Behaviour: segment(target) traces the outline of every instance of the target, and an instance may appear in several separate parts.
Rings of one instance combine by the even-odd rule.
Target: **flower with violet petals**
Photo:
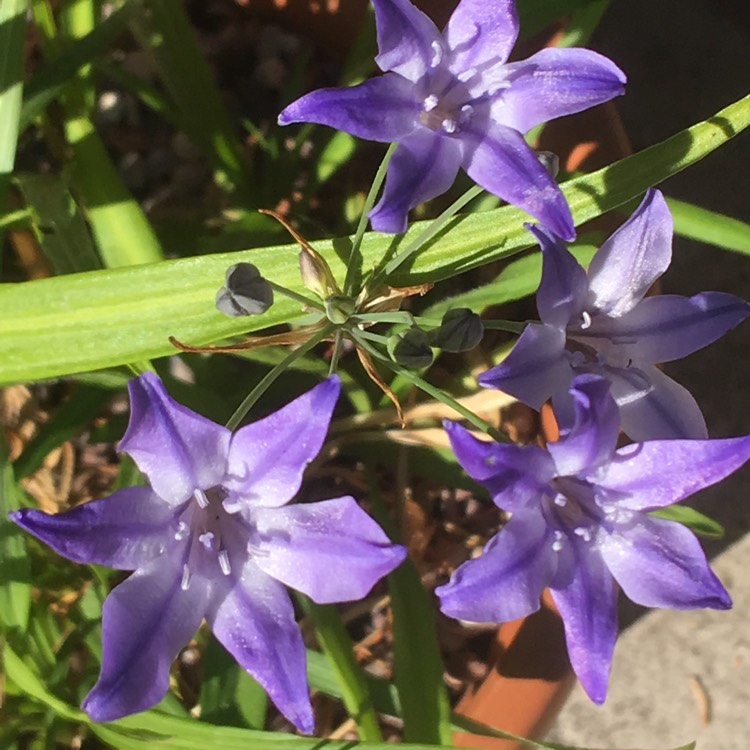
[[[749,316],[750,304],[731,294],[709,291],[690,297],[674,295],[643,296],[670,264],[673,220],[661,192],[650,189],[634,214],[598,249],[586,272],[558,238],[544,228],[527,225],[541,245],[543,256],[542,279],[536,296],[541,323],[528,324],[510,354],[499,364],[479,376],[479,385],[503,390],[536,410],[550,397],[559,420],[564,423],[572,418],[572,402],[567,389],[577,373],[594,372],[608,379],[618,406],[623,430],[634,440],[673,438],[706,438],[707,430],[701,411],[689,392],[658,369],[655,364],[679,359],[711,343]]]
[[[594,106],[623,93],[626,77],[610,60],[586,49],[545,49],[520,62],[506,62],[519,32],[514,0],[461,0],[441,35],[432,21],[408,0],[374,0],[379,53],[374,61],[385,74],[350,88],[314,90],[283,109],[278,123],[311,122],[328,125],[365,139],[399,144],[389,165],[384,194],[369,215],[373,228],[381,232],[405,232],[409,209],[448,190],[462,166],[481,187],[524,210],[568,240],[575,236],[570,210],[557,185],[522,135],[538,124]]]
[[[313,733],[314,720],[307,688],[305,648],[284,583],[323,603],[359,599],[406,557],[404,548],[392,545],[382,530],[349,496],[310,504],[287,505],[300,487],[303,470],[320,450],[341,385],[333,376],[274,413],[233,433],[172,400],[157,376],[147,373],[129,383],[132,416],[120,448],[130,454],[150,481],[150,487],[131,487],[54,516],[30,508],[12,513],[11,518],[68,559],[136,571],[110,593],[103,606],[103,659],[98,681],[83,702],[83,707],[95,721],[110,721],[156,704],[168,690],[170,664],[206,618],[217,639],[262,685],[282,713],[303,732]]]
[[[454,452],[468,474],[487,488],[496,504],[512,514],[508,522],[487,544],[482,555],[459,566],[448,583],[436,590],[444,614],[475,622],[510,621],[538,610],[542,590],[548,586],[562,617],[571,664],[587,693],[597,704],[605,700],[613,650],[617,634],[616,582],[630,599],[644,606],[684,609],[701,608],[727,609],[732,605],[730,597],[709,566],[697,538],[682,524],[650,515],[649,511],[668,506],[722,479],[750,459],[750,437],[713,440],[662,440],[637,443],[616,450],[619,427],[618,409],[609,392],[609,383],[596,375],[583,374],[575,378],[570,392],[575,406],[575,425],[547,448],[480,441],[458,424],[445,422]]]

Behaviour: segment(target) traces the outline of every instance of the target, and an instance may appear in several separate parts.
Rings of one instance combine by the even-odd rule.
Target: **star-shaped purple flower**
[[[576,373],[593,372],[609,379],[624,431],[634,440],[661,438],[706,438],[706,425],[697,403],[687,390],[660,371],[654,364],[676,360],[708,345],[749,316],[750,304],[734,295],[708,291],[689,298],[676,295],[644,296],[671,262],[673,221],[661,192],[651,189],[631,218],[600,247],[586,272],[558,238],[541,227],[527,226],[540,242],[543,254],[543,272],[536,305],[542,322],[528,325],[505,361],[479,376],[480,385],[505,391],[536,410],[551,396],[558,419],[565,423],[572,418],[572,402],[567,391]]]
[[[282,713],[302,731],[312,733],[315,724],[307,688],[305,650],[285,583],[321,603],[359,599],[406,557],[404,548],[392,545],[380,527],[349,496],[311,504],[287,505],[300,487],[303,471],[321,447],[341,386],[334,376],[271,415],[234,433],[173,401],[156,375],[147,373],[130,383],[131,421],[119,448],[129,453],[149,479],[151,487],[131,487],[54,516],[30,508],[10,514],[14,521],[71,560],[136,571],[110,593],[103,607],[103,653],[101,675],[82,705],[95,721],[110,721],[155,705],[168,690],[170,664],[206,618],[219,642],[261,683]]]
[[[616,582],[633,601],[650,607],[728,609],[732,600],[710,568],[696,537],[681,524],[652,516],[649,511],[671,505],[724,478],[750,459],[750,437],[716,440],[669,440],[638,443],[616,450],[619,427],[618,411],[606,380],[594,375],[579,375],[570,390],[575,406],[575,424],[559,441],[542,448],[480,441],[458,424],[445,422],[453,449],[466,472],[489,490],[496,504],[512,514],[508,522],[486,546],[483,555],[458,567],[448,584],[437,589],[443,611],[450,616],[476,622],[510,621],[538,610],[542,590],[548,586],[563,619],[571,664],[588,694],[597,704],[605,700],[613,650],[617,633]]]
[[[290,104],[279,116],[279,123],[312,122],[328,125],[368,140],[400,143],[390,163],[383,197],[370,214],[372,227],[381,232],[404,232],[409,209],[448,190],[462,166],[480,186],[524,210],[568,240],[575,236],[571,214],[563,194],[521,135],[540,123],[591,107],[623,93],[625,76],[609,59],[585,49],[544,49],[523,62],[506,63],[519,32],[514,0],[461,0],[442,34],[428,17],[406,0],[374,0],[379,51],[376,62],[385,74],[350,88],[317,90]]]

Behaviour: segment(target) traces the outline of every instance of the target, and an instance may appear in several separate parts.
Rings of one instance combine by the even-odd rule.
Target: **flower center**
[[[187,561],[184,565],[181,583],[181,588],[185,590],[189,589],[193,570],[217,564],[223,575],[229,575],[232,569],[226,543],[228,525],[235,522],[230,516],[238,511],[239,507],[228,502],[228,494],[221,485],[204,491],[199,489],[195,491],[193,497],[187,504],[179,519],[177,529],[174,536],[177,541],[187,540],[189,546]]]

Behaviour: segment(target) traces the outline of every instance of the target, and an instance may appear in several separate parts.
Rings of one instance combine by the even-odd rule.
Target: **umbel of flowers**
[[[732,603],[690,530],[650,514],[724,478],[750,458],[750,437],[707,440],[705,423],[694,398],[655,367],[706,346],[748,316],[750,305],[731,295],[709,292],[690,297],[645,294],[671,260],[672,220],[662,194],[651,189],[631,218],[603,244],[586,272],[563,244],[576,234],[565,197],[522,135],[539,123],[604,102],[622,93],[626,76],[608,59],[583,49],[545,49],[525,61],[508,63],[519,27],[513,0],[461,0],[443,32],[407,0],[374,0],[381,76],[351,88],[316,90],[286,107],[278,121],[323,123],[371,140],[399,143],[388,169],[384,193],[369,217],[376,231],[403,232],[409,209],[449,188],[461,167],[482,187],[527,211],[543,225],[528,227],[543,248],[543,276],[536,300],[541,322],[528,324],[508,358],[479,377],[480,385],[504,390],[536,409],[551,398],[561,429],[561,439],[545,449],[481,440],[455,422],[444,423],[460,465],[512,516],[479,557],[460,566],[438,593],[444,613],[470,621],[505,621],[536,611],[542,590],[548,586],[563,618],[572,665],[593,701],[604,701],[616,634],[616,586],[643,606],[726,609]],[[335,375],[262,420],[232,432],[173,401],[156,375],[147,373],[129,383],[131,418],[120,448],[132,455],[150,486],[131,487],[54,516],[29,508],[10,514],[14,521],[69,559],[135,572],[109,594],[103,608],[103,655],[100,677],[82,704],[93,720],[108,721],[154,706],[168,690],[170,663],[205,619],[226,649],[260,682],[282,713],[300,730],[311,734],[315,725],[306,683],[305,650],[286,585],[323,604],[361,598],[406,556],[350,496],[309,504],[290,502],[300,489],[304,469],[320,450],[341,388]],[[216,305],[230,315],[257,314],[273,304],[273,287],[251,266],[232,266]],[[463,310],[451,323],[461,341],[480,338],[482,325]],[[324,274],[325,302],[339,286]],[[639,442],[617,449],[620,430]]]

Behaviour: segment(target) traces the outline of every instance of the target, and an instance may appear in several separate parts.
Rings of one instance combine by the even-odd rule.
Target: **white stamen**
[[[573,530],[575,534],[583,539],[583,541],[587,542],[591,541],[591,533],[589,528],[583,527],[577,527]]]
[[[617,507],[613,504],[609,503],[605,503],[601,505],[601,507],[606,516],[610,516],[616,513]]]
[[[473,115],[474,111],[474,107],[470,104],[466,104],[461,107],[459,121],[463,124],[467,123]]]
[[[190,573],[187,563],[183,567],[183,572],[180,586],[183,591],[187,591],[189,589],[191,576],[190,577]]]
[[[187,537],[189,533],[189,529],[188,525],[184,522],[180,520],[177,530],[174,535],[174,539],[178,541],[182,541]]]
[[[460,82],[465,83],[467,82],[477,74],[477,70],[475,67],[471,67],[458,74],[457,78]]]
[[[506,80],[500,81],[494,84],[488,89],[487,93],[489,96],[493,96],[502,90],[509,89],[511,86],[511,82]]]
[[[194,496],[200,508],[204,509],[209,506],[209,501],[204,491],[200,489],[195,489]]]
[[[554,499],[555,506],[556,505],[560,507],[564,507],[566,506],[568,501],[565,497],[561,495],[557,495]]]
[[[558,552],[562,550],[563,544],[563,540],[564,536],[562,532],[558,530],[559,531],[555,531],[555,539],[552,544],[553,551]]]
[[[436,94],[431,94],[425,98],[423,108],[425,112],[429,112],[433,110],[438,106],[439,102],[439,98]]]
[[[226,550],[220,550],[218,557],[219,564],[222,572],[227,577],[231,572],[231,567],[229,558],[228,554]]]
[[[455,120],[447,118],[442,121],[442,127],[445,132],[449,134],[454,134],[457,128],[457,124]]]
[[[207,531],[199,536],[199,542],[203,545],[206,550],[211,550],[214,537],[214,533]]]
[[[222,506],[225,511],[229,514],[234,514],[238,512],[242,509],[242,502],[238,499],[231,500],[229,496],[222,501]]]
[[[430,67],[433,68],[437,67],[442,62],[444,53],[443,47],[436,41],[431,42],[431,47],[433,54],[432,58],[430,62]]]
[[[583,323],[582,321],[581,327],[583,330],[588,329],[591,325],[591,315],[586,311],[582,311],[582,317]]]

